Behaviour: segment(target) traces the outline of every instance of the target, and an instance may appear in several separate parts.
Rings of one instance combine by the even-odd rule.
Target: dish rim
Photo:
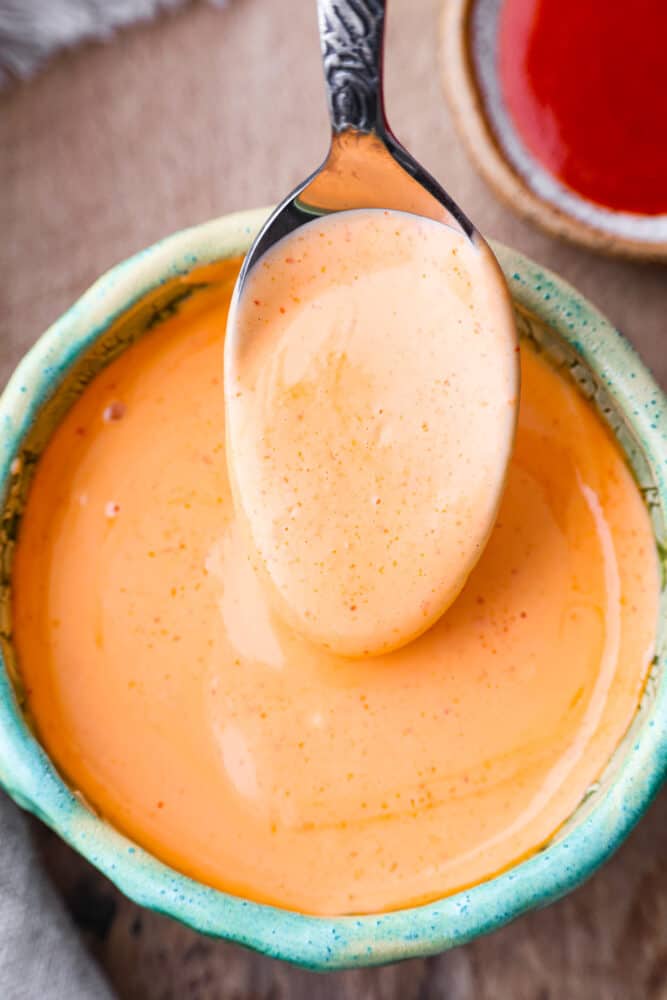
[[[458,132],[474,164],[500,200],[520,216],[551,235],[608,255],[640,260],[667,261],[667,238],[641,239],[604,229],[584,221],[537,193],[513,166],[494,133],[475,68],[470,39],[470,24],[475,4],[489,0],[444,0],[440,21],[439,55],[441,82]],[[545,170],[533,155],[524,150],[525,159],[534,163],[537,173],[544,174]],[[627,214],[605,209],[605,214],[623,216]],[[666,218],[638,214],[638,219]],[[575,198],[585,204],[587,200],[573,192]],[[564,187],[555,181],[556,186]]]

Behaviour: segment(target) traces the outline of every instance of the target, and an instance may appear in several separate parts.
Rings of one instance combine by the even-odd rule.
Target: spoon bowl
[[[518,347],[507,288],[490,249],[454,200],[393,136],[384,112],[381,71],[385,5],[383,0],[318,0],[319,26],[332,135],[330,151],[322,166],[281,203],[256,238],[241,270],[230,309],[225,348],[225,387],[229,472],[238,511],[247,527],[248,550],[281,616],[313,641],[341,655],[368,656],[387,652],[414,639],[437,620],[458,595],[484,547],[497,514],[512,446],[518,405]]]

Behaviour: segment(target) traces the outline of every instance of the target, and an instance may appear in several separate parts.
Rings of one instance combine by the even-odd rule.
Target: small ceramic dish
[[[445,0],[441,25],[440,50],[444,87],[459,132],[481,173],[500,198],[519,214],[551,234],[602,252],[636,258],[667,260],[667,215],[644,215],[612,210],[588,200],[563,184],[543,167],[527,148],[515,127],[503,99],[498,74],[498,29],[502,0]]]
[[[497,928],[524,912],[558,898],[584,880],[615,850],[650,803],[667,770],[667,615],[663,598],[655,660],[634,723],[604,772],[577,811],[543,850],[486,882],[430,904],[399,911],[359,917],[319,918],[273,908],[215,891],[170,869],[106,824],[62,780],[33,735],[24,713],[20,679],[12,649],[11,561],[23,499],[37,456],[74,398],[104,365],[206,280],[205,269],[188,281],[182,279],[193,267],[246,251],[267,214],[263,210],[229,216],[175,235],[123,263],[101,278],[37,343],[20,364],[0,400],[0,566],[0,782],[18,804],[34,813],[138,903],[169,915],[206,934],[227,938],[271,955],[320,970],[370,965],[436,953]],[[521,335],[535,340],[598,407],[619,440],[649,505],[659,552],[663,552],[667,514],[667,401],[631,347],[590,304],[561,280],[505,247],[494,247],[513,293]]]

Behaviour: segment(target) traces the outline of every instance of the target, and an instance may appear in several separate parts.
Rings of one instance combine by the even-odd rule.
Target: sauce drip
[[[613,438],[570,380],[552,370],[528,343],[522,349],[523,390],[514,452],[496,526],[484,552],[455,604],[423,637],[386,656],[354,661],[332,655],[302,638],[271,611],[247,557],[226,474],[221,362],[225,321],[239,262],[227,262],[206,272],[218,284],[195,295],[100,373],[66,415],[39,461],[20,528],[13,573],[13,633],[29,709],[41,741],[64,775],[106,819],[164,861],[207,884],[253,899],[315,914],[382,911],[433,899],[489,877],[539,847],[571,813],[602,769],[634,715],[653,650],[658,598],[657,560],[647,511]]]
[[[667,36],[667,5],[661,0],[607,0],[603,4],[581,0],[505,0],[501,6],[499,37],[499,73],[504,101],[520,135],[530,152],[554,175],[585,198],[615,210],[653,215],[667,212],[667,87],[665,83],[665,40]]]

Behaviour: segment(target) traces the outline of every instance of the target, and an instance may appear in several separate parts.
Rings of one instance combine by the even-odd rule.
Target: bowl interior
[[[583,880],[615,849],[649,803],[667,769],[667,685],[665,681],[665,597],[663,592],[657,649],[644,695],[629,733],[586,799],[544,850],[493,879],[435,903],[376,916],[323,919],[301,915],[236,898],[201,885],[168,868],[97,818],[92,810],[66,787],[31,733],[11,638],[11,561],[24,499],[37,459],[55,426],[88,382],[121,351],[207,283],[205,268],[184,279],[192,268],[246,249],[266,214],[262,211],[229,217],[174,236],[106,275],[47,333],[19,367],[0,402],[0,485],[3,495],[0,529],[0,652],[0,781],[17,802],[34,812],[137,902],[171,915],[208,934],[226,937],[270,954],[321,970],[364,965],[438,952],[498,926],[531,907],[553,900]],[[623,448],[647,504],[663,564],[667,517],[667,464],[665,398],[630,347],[591,306],[563,282],[504,247],[495,247],[513,293],[520,334],[533,340],[599,409]]]

